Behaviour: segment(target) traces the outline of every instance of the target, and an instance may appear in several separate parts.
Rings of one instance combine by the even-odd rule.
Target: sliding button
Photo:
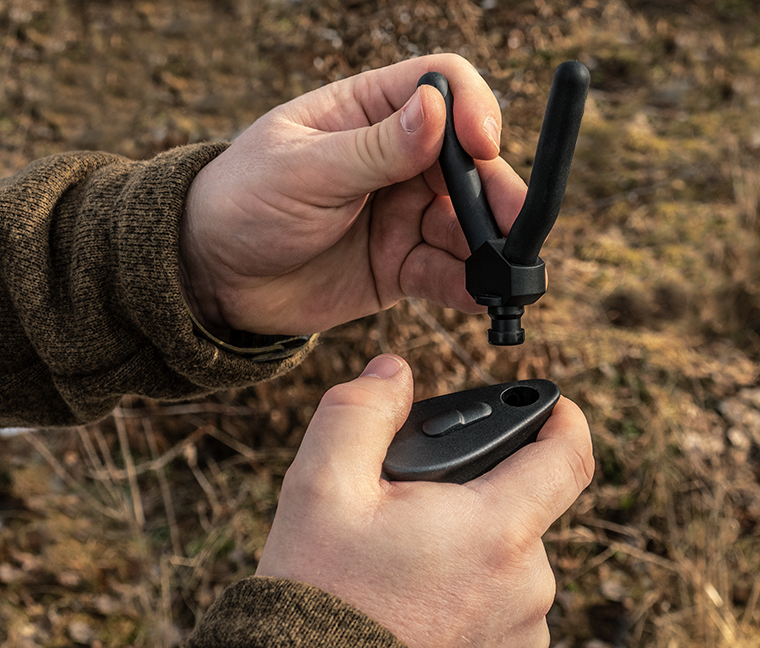
[[[423,432],[428,436],[435,437],[441,436],[449,433],[456,429],[464,427],[474,422],[485,418],[491,415],[492,409],[489,404],[482,402],[475,402],[461,408],[448,410],[439,413],[425,421],[422,425]]]

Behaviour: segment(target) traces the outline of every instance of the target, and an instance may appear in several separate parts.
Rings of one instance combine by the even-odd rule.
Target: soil
[[[0,6],[0,169],[7,176],[41,156],[74,149],[99,149],[143,159],[171,147],[204,140],[229,140],[272,107],[333,80],[420,54],[453,51],[472,61],[491,86],[503,110],[502,155],[527,181],[553,71],[563,59],[580,59],[592,72],[592,85],[562,213],[542,253],[550,275],[550,290],[523,318],[528,340],[520,348],[498,349],[486,344],[487,321],[415,301],[323,334],[320,347],[296,370],[272,382],[216,395],[202,402],[167,404],[127,396],[113,417],[95,426],[0,438],[0,646],[168,646],[180,643],[224,586],[254,572],[274,512],[282,476],[322,395],[330,386],[356,376],[370,357],[388,350],[404,356],[414,368],[416,398],[528,377],[549,378],[582,407],[592,426],[597,467],[594,483],[544,537],[559,589],[549,620],[554,647],[756,647],[760,642],[760,274],[756,260],[760,241],[760,14],[753,0],[583,0],[344,0],[182,0],[178,2],[103,0],[5,0]]]

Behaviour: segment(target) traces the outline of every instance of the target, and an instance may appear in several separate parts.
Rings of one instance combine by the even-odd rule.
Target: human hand
[[[446,74],[454,97],[456,133],[465,149],[475,158],[496,219],[505,233],[518,214],[525,195],[525,184],[498,154],[501,117],[497,102],[484,80],[468,62],[452,54],[417,58],[332,83],[270,111],[250,127],[226,151],[200,171],[189,190],[180,238],[181,275],[184,294],[196,317],[209,329],[236,329],[265,334],[310,334],[387,308],[406,296],[422,297],[467,312],[481,312],[465,289],[463,261],[470,253],[446,193],[445,184],[436,163],[443,137],[446,110],[441,93],[429,86],[415,89],[420,76],[433,69]]]
[[[285,478],[276,517],[256,574],[306,582],[341,598],[391,630],[412,648],[461,646],[543,648],[550,644],[545,617],[554,599],[555,581],[540,537],[590,482],[594,464],[588,427],[580,409],[563,397],[533,444],[524,447],[485,475],[464,485],[422,482],[389,482],[381,478],[382,463],[391,440],[408,415],[412,400],[412,378],[409,366],[396,356],[381,356],[371,361],[360,378],[328,390],[313,418],[298,453]]]

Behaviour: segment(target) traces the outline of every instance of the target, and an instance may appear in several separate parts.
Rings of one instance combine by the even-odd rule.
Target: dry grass
[[[592,70],[592,90],[562,215],[543,253],[550,273],[550,292],[524,318],[529,341],[521,349],[497,350],[485,345],[485,322],[415,301],[330,332],[302,367],[275,382],[171,407],[129,397],[107,422],[57,433],[40,431],[0,442],[6,468],[0,487],[0,646],[176,645],[224,586],[254,571],[276,504],[280,481],[320,396],[331,384],[354,377],[369,357],[384,350],[402,354],[413,364],[418,398],[489,382],[534,376],[549,377],[582,406],[591,421],[598,463],[595,483],[545,537],[560,587],[550,618],[555,646],[688,648],[760,646],[760,307],[757,264],[760,186],[760,17],[751,0],[692,1],[503,0],[480,3],[420,0],[290,2],[144,2],[49,0],[0,2],[0,169],[11,173],[38,156],[73,148],[101,148],[136,157],[198,139],[229,138],[270,107],[327,81],[424,52],[458,50],[482,70],[504,108],[503,156],[527,179],[553,68],[565,58],[580,58]]]

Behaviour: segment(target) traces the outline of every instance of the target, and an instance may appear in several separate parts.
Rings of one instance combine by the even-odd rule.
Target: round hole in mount
[[[517,386],[508,389],[502,393],[501,398],[506,405],[514,407],[523,407],[531,405],[538,401],[540,396],[539,392],[535,388],[527,386]]]

